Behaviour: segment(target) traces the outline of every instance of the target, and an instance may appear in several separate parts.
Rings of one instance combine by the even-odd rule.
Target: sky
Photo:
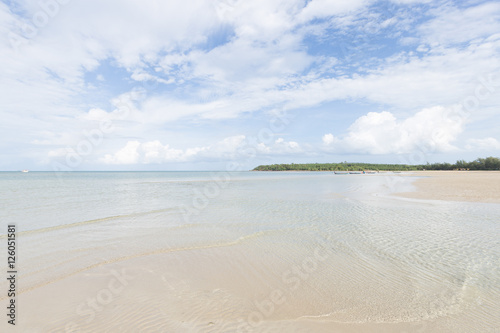
[[[475,159],[500,154],[500,1],[360,0],[173,0],[163,1],[101,0],[1,0],[0,8],[0,170],[78,171],[83,170],[249,170],[261,164],[331,162],[359,162],[415,164]]]

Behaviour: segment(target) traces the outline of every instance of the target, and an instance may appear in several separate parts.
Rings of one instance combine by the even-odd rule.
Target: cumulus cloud
[[[331,133],[329,134],[325,134],[322,138],[322,140],[325,145],[329,145],[333,143],[336,139]]]
[[[203,150],[203,148],[197,149],[189,149],[185,151],[171,148],[168,144],[164,145],[159,140],[141,143],[135,140],[133,141],[128,141],[125,146],[113,154],[107,154],[100,160],[105,164],[141,164],[160,163],[186,161],[189,157],[197,154],[198,152]]]
[[[446,152],[458,149],[452,144],[464,128],[464,119],[456,114],[455,109],[438,106],[424,109],[414,115],[400,121],[390,112],[371,112],[357,119],[348,129],[348,133],[341,138],[337,138],[330,134],[323,135],[323,142],[331,151],[370,154],[395,154],[408,153],[420,148],[435,152]]]
[[[254,158],[258,155],[268,155],[291,154],[303,152],[300,146],[297,142],[291,141],[286,141],[282,138],[279,138],[269,144],[261,143],[252,144],[244,135],[238,135],[229,137],[210,145],[199,147],[195,147],[184,149],[176,149],[167,144],[163,144],[157,140],[142,143],[136,140],[127,142],[125,146],[113,154],[106,154],[100,161],[105,164],[157,164],[173,162],[201,161],[214,160],[232,160],[238,158]]]
[[[141,146],[140,142],[136,141],[129,141],[124,147],[112,155],[107,154],[102,161],[106,164],[135,164],[139,162],[140,154],[138,150]]]
[[[289,153],[300,152],[301,150],[300,146],[297,142],[293,141],[286,141],[282,138],[278,138],[274,143],[274,150],[279,153]]]

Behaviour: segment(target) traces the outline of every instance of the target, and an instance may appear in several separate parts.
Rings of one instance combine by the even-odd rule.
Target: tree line
[[[495,157],[488,157],[486,158],[479,158],[473,161],[467,162],[463,160],[458,160],[455,164],[447,163],[430,163],[419,165],[395,164],[352,163],[347,162],[333,163],[329,163],[283,164],[261,165],[253,169],[253,171],[361,171],[365,170],[382,171],[406,171],[429,170],[500,170],[500,159]]]

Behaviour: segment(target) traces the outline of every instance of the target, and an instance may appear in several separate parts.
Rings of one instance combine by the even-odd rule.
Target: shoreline
[[[493,203],[500,203],[500,194],[498,190],[500,187],[500,171],[412,171],[411,176],[423,177],[415,180],[412,184],[416,187],[416,191],[394,193],[396,196],[413,199],[437,200],[470,202]],[[406,178],[411,175],[405,174]]]

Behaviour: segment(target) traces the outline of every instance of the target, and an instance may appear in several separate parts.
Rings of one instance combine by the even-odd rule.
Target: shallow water
[[[20,309],[19,327],[35,332],[74,331],[72,324],[81,331],[138,332],[414,332],[497,332],[500,326],[500,205],[492,204],[407,200],[390,198],[391,191],[411,189],[411,178],[392,175],[335,175],[331,173],[272,173],[256,172],[222,173],[195,172],[34,173],[0,173],[1,234],[5,235],[7,224],[16,223],[18,232]],[[109,301],[103,300],[93,311],[86,302],[104,290],[115,272],[126,268],[134,278],[125,289]],[[1,281],[0,288],[6,290],[7,284]]]

